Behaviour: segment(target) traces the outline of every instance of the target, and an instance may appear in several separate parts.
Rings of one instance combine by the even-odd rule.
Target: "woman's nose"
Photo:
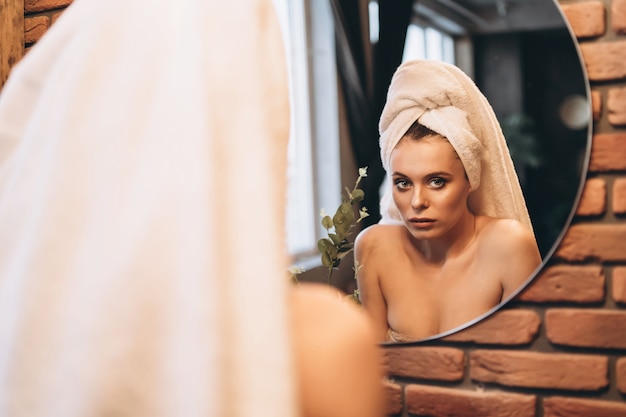
[[[412,208],[417,210],[419,209],[423,209],[427,207],[428,207],[428,202],[426,192],[421,188],[423,187],[415,187],[414,190],[411,203]]]

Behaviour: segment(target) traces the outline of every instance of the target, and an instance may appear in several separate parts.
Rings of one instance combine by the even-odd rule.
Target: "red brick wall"
[[[57,18],[61,14],[62,10],[70,4],[73,0],[24,0],[24,10],[25,14],[24,29],[25,46],[28,47],[37,41]]]
[[[588,176],[576,217],[548,267],[515,302],[483,322],[444,339],[413,346],[397,346],[384,349],[388,367],[389,415],[547,417],[607,417],[626,416],[626,263],[626,0],[561,0],[561,5],[579,41],[592,89],[594,131]],[[25,37],[27,46],[39,38],[71,0],[25,0]]]
[[[591,84],[594,123],[592,148],[588,176],[574,220],[550,263],[526,290],[507,308],[474,326],[443,339],[414,346],[397,346],[384,349],[389,372],[388,391],[390,395],[389,415],[418,416],[614,417],[626,415],[626,252],[626,0],[561,0],[560,4],[578,40]]]

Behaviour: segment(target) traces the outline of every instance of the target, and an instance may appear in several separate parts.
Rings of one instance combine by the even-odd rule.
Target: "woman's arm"
[[[387,307],[380,284],[380,277],[376,266],[378,261],[376,246],[377,237],[379,233],[376,226],[371,226],[363,231],[356,237],[354,254],[355,258],[355,268],[357,268],[357,282],[359,294],[359,298],[362,306],[370,318],[372,322],[377,340],[381,342],[386,339],[388,328]]]

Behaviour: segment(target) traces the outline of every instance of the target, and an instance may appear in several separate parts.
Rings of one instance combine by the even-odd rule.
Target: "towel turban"
[[[390,158],[393,150],[415,121],[446,138],[454,148],[462,162],[472,188],[468,203],[469,210],[477,215],[517,219],[533,231],[521,187],[499,123],[491,106],[471,78],[454,65],[434,60],[414,60],[403,63],[396,71],[392,79],[379,123],[381,157],[383,166],[389,175]],[[401,222],[401,217],[392,199],[392,182],[388,180],[381,201],[381,223]]]

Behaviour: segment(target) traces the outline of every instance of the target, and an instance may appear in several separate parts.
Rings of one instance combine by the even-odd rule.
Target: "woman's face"
[[[444,238],[454,231],[454,227],[464,215],[468,215],[467,199],[471,189],[462,164],[453,148],[445,138],[437,135],[414,140],[408,137],[401,139],[391,154],[390,167],[393,185],[393,198],[405,224],[412,236],[418,239],[433,239]]]

